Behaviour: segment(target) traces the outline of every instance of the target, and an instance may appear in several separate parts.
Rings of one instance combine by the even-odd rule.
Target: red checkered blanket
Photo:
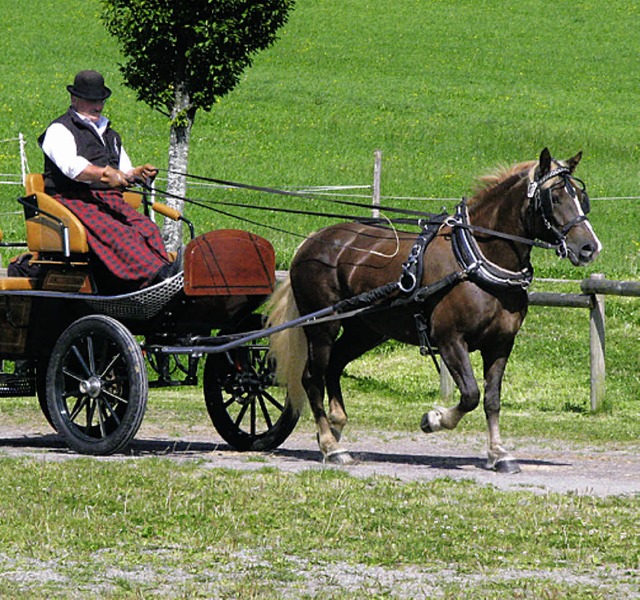
[[[94,191],[80,198],[67,198],[58,194],[53,196],[72,211],[82,222],[86,228],[88,245],[94,254],[115,277],[141,287],[149,283],[163,266],[169,264],[170,260],[167,255],[159,228],[147,217],[139,213],[124,201],[121,192],[116,190]]]

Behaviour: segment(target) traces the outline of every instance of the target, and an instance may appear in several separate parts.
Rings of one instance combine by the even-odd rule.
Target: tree
[[[138,98],[170,118],[170,134],[167,193],[178,197],[169,200],[169,204],[182,211],[182,199],[186,194],[186,178],[183,174],[187,172],[190,135],[197,110],[209,111],[218,99],[233,90],[245,69],[251,66],[254,55],[272,45],[277,39],[276,33],[286,22],[296,0],[103,0],[102,19],[109,33],[117,38],[126,60],[119,65],[126,85],[134,90]],[[164,229],[165,244],[172,250],[181,242],[181,227],[179,223],[167,222]]]

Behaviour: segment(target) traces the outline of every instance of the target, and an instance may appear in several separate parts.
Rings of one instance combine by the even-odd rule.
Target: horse
[[[299,327],[286,327],[271,336],[271,354],[275,361],[277,378],[287,386],[288,401],[299,413],[308,399],[316,425],[318,442],[324,461],[348,465],[354,458],[339,442],[348,419],[339,380],[347,364],[388,339],[436,349],[460,392],[459,402],[450,408],[436,407],[422,415],[421,430],[426,433],[454,429],[465,415],[479,406],[480,390],[472,368],[470,352],[481,352],[484,378],[484,407],[488,432],[487,468],[503,473],[518,473],[521,467],[500,439],[499,418],[503,375],[518,332],[528,311],[527,288],[534,274],[529,258],[534,244],[555,249],[561,258],[568,258],[574,266],[588,265],[603,248],[587,217],[590,208],[586,185],[573,174],[583,153],[564,161],[554,160],[546,147],[537,161],[523,162],[479,178],[473,197],[460,203],[455,215],[436,219],[429,234],[417,239],[415,233],[397,231],[393,226],[354,221],[335,224],[313,233],[297,248],[286,280],[275,291],[270,302],[269,326],[276,327],[308,314],[324,314],[354,298],[365,298],[366,307],[343,313],[335,310],[332,318],[314,319]],[[325,389],[328,397],[328,415],[324,403]]]

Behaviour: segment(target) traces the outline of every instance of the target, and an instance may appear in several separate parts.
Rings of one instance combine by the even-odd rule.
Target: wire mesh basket
[[[184,287],[184,273],[180,272],[174,276],[142,290],[117,296],[101,296],[87,297],[84,301],[96,312],[119,319],[145,320],[157,315],[169,301],[175,297]]]

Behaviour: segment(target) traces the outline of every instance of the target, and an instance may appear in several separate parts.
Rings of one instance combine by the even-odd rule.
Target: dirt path
[[[356,464],[346,467],[323,466],[313,433],[296,431],[279,449],[269,453],[238,453],[220,440],[210,427],[195,428],[179,438],[174,438],[156,427],[152,429],[143,426],[129,453],[95,460],[128,460],[153,455],[162,455],[174,461],[203,460],[207,466],[250,470],[269,466],[292,472],[308,469],[341,468],[356,476],[384,475],[408,481],[427,481],[437,478],[470,479],[506,490],[529,490],[541,493],[552,492],[585,494],[599,496],[627,494],[640,494],[640,444],[614,450],[595,447],[561,447],[558,442],[522,442],[511,449],[519,460],[523,472],[515,475],[504,475],[485,470],[484,439],[445,433],[433,436],[367,432],[344,440],[345,444],[357,460]],[[44,430],[0,426],[0,454],[11,456],[38,456],[47,460],[68,460],[77,456],[66,448],[61,438]]]

